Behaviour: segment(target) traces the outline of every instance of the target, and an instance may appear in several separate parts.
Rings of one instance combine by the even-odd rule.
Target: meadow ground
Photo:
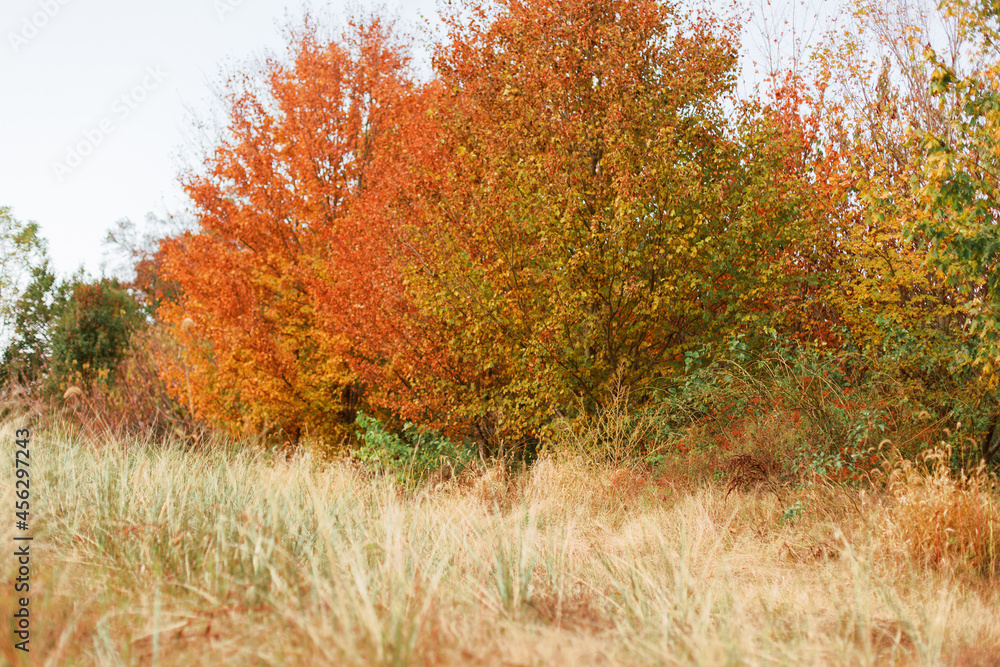
[[[731,489],[723,482],[677,483],[567,459],[545,459],[519,474],[486,467],[412,490],[347,463],[324,463],[219,447],[192,453],[175,446],[117,439],[97,442],[51,428],[33,435],[31,466],[32,494],[31,653],[15,651],[11,631],[0,634],[0,661],[16,665],[360,665],[403,664],[522,665],[786,664],[791,665],[1000,665],[1000,586],[996,583],[997,503],[991,492],[903,470],[895,484],[866,490],[822,484]],[[9,554],[3,558],[2,616],[12,620],[16,563]],[[3,484],[1,505],[15,512],[13,483]],[[14,518],[2,525],[3,544],[13,545]],[[0,426],[2,442],[13,442],[15,423]]]

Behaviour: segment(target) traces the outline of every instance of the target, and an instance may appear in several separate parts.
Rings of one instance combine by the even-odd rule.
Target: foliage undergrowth
[[[707,458],[711,468],[720,460],[748,453],[776,462],[788,475],[800,477],[815,475],[834,481],[852,484],[870,483],[872,472],[879,469],[886,451],[911,460],[927,450],[943,444],[952,447],[952,468],[978,464],[978,440],[983,428],[963,427],[963,423],[985,424],[990,413],[990,404],[971,405],[958,390],[933,392],[920,381],[909,379],[860,355],[777,348],[773,354],[753,360],[738,356],[721,359],[691,373],[655,407],[660,425],[659,451],[664,462],[672,456],[686,458],[695,453]]]
[[[351,454],[357,459],[379,471],[392,475],[402,484],[423,482],[432,474],[451,476],[460,471],[472,460],[474,449],[470,443],[456,443],[437,432],[420,428],[407,421],[398,432],[391,431],[378,419],[359,412],[356,419],[361,445]]]

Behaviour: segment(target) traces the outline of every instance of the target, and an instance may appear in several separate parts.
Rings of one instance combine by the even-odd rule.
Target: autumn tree
[[[683,373],[685,354],[750,329],[758,331],[770,323],[797,276],[786,267],[802,258],[802,203],[812,176],[802,157],[809,151],[802,127],[769,109],[745,107],[737,120],[726,109],[737,71],[735,27],[655,2],[511,0],[492,6],[468,6],[446,18],[450,36],[434,53],[440,87],[430,112],[436,121],[433,174],[411,174],[414,184],[391,207],[403,250],[411,257],[404,281],[417,309],[447,332],[448,353],[434,375],[407,378],[398,388],[397,405],[423,394],[424,401],[477,426],[480,437],[510,444],[536,433],[554,418],[600,407],[614,376],[641,396]]]
[[[998,226],[1000,216],[1000,149],[997,144],[1000,128],[1000,9],[993,3],[956,3],[947,5],[959,19],[961,34],[969,40],[971,54],[979,60],[979,66],[964,73],[944,54],[928,50],[928,64],[933,66],[930,90],[941,107],[957,108],[959,112],[944,131],[930,129],[922,134],[923,171],[913,190],[921,207],[914,231],[929,240],[929,263],[960,297],[957,307],[968,320],[968,344],[957,364],[975,370],[985,382],[983,397],[994,417],[982,444],[982,456],[988,461],[1000,454],[1000,411],[996,406],[1000,361],[1000,237]]]
[[[429,426],[444,427],[453,435],[474,420],[476,401],[450,401],[453,395],[440,390],[440,386],[472,386],[493,373],[475,355],[453,345],[457,331],[431,308],[422,308],[415,298],[413,278],[422,260],[414,252],[414,224],[425,224],[412,213],[445,190],[462,187],[461,182],[451,178],[454,161],[454,146],[446,140],[440,120],[442,93],[441,81],[436,79],[411,87],[380,109],[378,142],[370,150],[363,194],[353,200],[350,213],[322,230],[324,255],[317,264],[311,288],[323,327],[349,342],[343,355],[364,386],[368,403],[384,416],[397,416]]]
[[[925,156],[923,181],[916,193],[923,210],[917,226],[931,241],[931,263],[963,296],[962,309],[970,318],[970,331],[976,338],[970,361],[977,363],[987,375],[995,377],[1000,364],[1000,284],[996,262],[1000,254],[1000,235],[997,231],[1000,180],[997,170],[997,132],[1000,127],[1000,60],[996,49],[1000,41],[1000,14],[993,5],[983,4],[963,13],[963,29],[987,60],[983,67],[963,75],[953,63],[936,53],[931,53],[929,65],[935,66],[929,90],[944,105],[955,99],[960,113],[947,128],[930,128],[922,134],[921,148]]]
[[[179,302],[163,310],[184,347],[183,358],[167,370],[176,392],[201,415],[235,428],[280,428],[293,442],[308,434],[330,438],[343,436],[357,399],[356,377],[345,362],[346,339],[335,330],[321,325],[313,290],[317,267],[328,253],[326,232],[337,227],[366,188],[371,154],[382,132],[382,115],[407,85],[405,48],[391,37],[388,24],[376,19],[351,25],[340,40],[324,40],[310,22],[290,35],[290,63],[270,58],[259,71],[241,73],[230,79],[226,98],[230,120],[226,132],[205,161],[205,170],[185,173],[184,186],[195,205],[198,227],[164,244],[164,276],[181,286]]]
[[[197,207],[198,227],[163,246],[164,276],[179,286],[179,301],[163,311],[184,346],[184,358],[168,370],[176,391],[201,413],[236,427],[278,424],[289,435],[341,432],[362,389],[371,405],[412,420],[507,450],[535,441],[553,419],[599,410],[613,385],[626,387],[640,403],[677,381],[693,364],[714,358],[735,338],[759,345],[777,331],[802,341],[836,341],[837,313],[826,290],[845,274],[840,222],[850,208],[844,154],[822,130],[796,77],[785,78],[759,99],[736,101],[736,26],[650,0],[506,0],[492,4],[450,5],[431,80],[418,83],[409,78],[405,51],[379,20],[359,23],[339,41],[323,41],[312,28],[293,35],[290,63],[273,62],[230,83],[228,133],[206,160],[205,172],[186,174],[185,184]]]
[[[935,97],[931,92],[932,68],[924,56],[925,46],[934,41],[951,64],[958,67],[965,42],[952,19],[934,6],[919,0],[854,0],[840,29],[829,34],[815,58],[816,93],[811,101],[822,121],[825,138],[841,156],[840,172],[850,181],[848,201],[828,228],[835,237],[836,257],[825,292],[848,342],[874,358],[886,355],[896,360],[903,374],[919,378],[929,387],[949,385],[955,378],[954,358],[963,344],[965,319],[956,291],[927,260],[930,239],[917,226],[923,206],[915,193],[923,179],[923,136],[950,136],[962,111],[953,101]]]

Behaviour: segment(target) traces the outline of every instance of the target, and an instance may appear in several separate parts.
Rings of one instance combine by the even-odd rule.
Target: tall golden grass
[[[887,489],[895,501],[888,529],[897,531],[896,539],[906,547],[915,559],[925,564],[954,569],[965,569],[989,577],[1000,576],[1000,506],[997,502],[997,479],[987,473],[986,466],[982,463],[968,471],[953,473],[949,465],[952,456],[949,448],[928,450],[915,462],[901,459],[888,476]]]
[[[168,443],[111,438],[99,442],[53,428],[35,434],[32,451],[33,547],[31,654],[14,651],[11,632],[0,633],[0,660],[12,665],[433,665],[890,664],[994,665],[1000,653],[1000,595],[996,567],[997,495],[984,471],[956,480],[944,466],[899,464],[882,489],[863,490],[817,483],[786,488],[781,494],[707,481],[668,493],[651,478],[623,485],[620,469],[579,456],[548,457],[521,473],[485,466],[412,492],[345,462],[320,462],[303,455],[288,459],[234,447],[191,452]],[[5,556],[0,611],[9,620],[15,604],[13,557]],[[14,511],[13,484],[2,486],[2,504]],[[0,426],[0,438],[11,443],[15,423]],[[13,517],[3,528],[3,543],[12,544]]]

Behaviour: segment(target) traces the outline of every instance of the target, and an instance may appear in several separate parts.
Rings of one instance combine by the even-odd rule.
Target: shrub
[[[878,467],[880,446],[889,443],[903,455],[912,458],[947,434],[946,424],[955,419],[954,411],[922,404],[921,382],[896,376],[892,370],[856,353],[783,346],[777,340],[770,353],[752,358],[736,353],[695,370],[661,398],[658,440],[666,454],[686,455],[694,450],[718,461],[746,454],[776,463],[785,476],[814,475],[836,482],[860,484]]]
[[[419,428],[410,422],[406,422],[399,433],[389,431],[380,420],[358,412],[356,421],[362,446],[353,453],[354,457],[381,472],[395,476],[402,484],[420,483],[436,472],[454,474],[472,460],[475,449],[471,442],[455,443],[438,432]]]
[[[127,354],[130,337],[145,323],[138,304],[117,280],[103,278],[93,283],[78,283],[74,285],[72,296],[52,335],[52,380],[59,386],[74,383],[90,384],[95,381],[109,380],[117,367]]]
[[[656,406],[639,407],[632,404],[630,388],[617,378],[602,409],[591,414],[581,410],[582,416],[575,419],[564,419],[556,422],[551,429],[554,435],[548,443],[548,448],[558,455],[578,457],[592,465],[608,465],[617,470],[636,468],[662,460],[660,437],[664,434],[660,411]]]

